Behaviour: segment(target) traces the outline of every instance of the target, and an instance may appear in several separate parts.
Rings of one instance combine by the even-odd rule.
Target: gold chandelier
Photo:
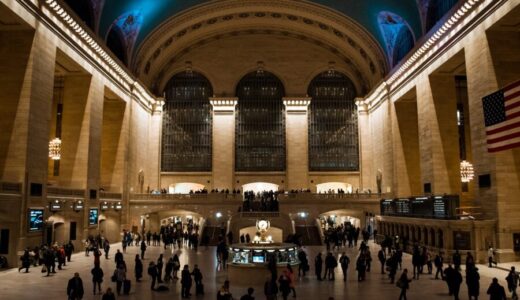
[[[60,160],[61,158],[61,143],[62,143],[60,138],[55,138],[49,142],[49,158],[53,160]]]
[[[463,160],[462,162],[461,160],[460,166],[461,182],[466,183],[470,182],[474,177],[474,170],[473,165],[469,162],[465,160]]]

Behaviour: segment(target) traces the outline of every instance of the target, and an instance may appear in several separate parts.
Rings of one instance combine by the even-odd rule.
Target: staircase
[[[319,232],[318,228],[315,226],[295,226],[295,230],[296,234],[302,237],[302,245],[309,246],[318,245],[322,245],[322,241]]]

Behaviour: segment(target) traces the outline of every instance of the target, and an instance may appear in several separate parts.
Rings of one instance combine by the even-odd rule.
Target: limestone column
[[[370,134],[370,126],[368,109],[368,105],[363,98],[356,98],[356,103],[358,111],[358,124],[359,146],[360,179],[359,190],[360,192],[366,189],[371,188],[370,184],[372,165],[371,157],[372,153],[371,141]]]
[[[153,108],[151,118],[149,132],[149,137],[148,148],[149,146],[148,157],[149,161],[148,165],[151,172],[150,177],[148,181],[150,189],[160,189],[161,187],[160,175],[161,169],[160,163],[161,151],[162,119],[163,107],[165,103],[164,98],[158,98],[156,102],[153,104]],[[146,185],[143,191],[137,191],[140,193],[148,193]]]
[[[212,181],[211,188],[226,189],[232,189],[234,180],[235,126],[235,108],[238,102],[238,98],[232,97],[213,97],[209,99],[213,109],[213,123],[212,146]]]
[[[308,176],[309,172],[308,153],[308,107],[311,101],[311,97],[285,97],[283,100],[285,106],[286,116],[286,153],[287,173],[286,177],[288,182],[286,186],[288,190],[297,189],[305,189],[309,187],[309,183]]]

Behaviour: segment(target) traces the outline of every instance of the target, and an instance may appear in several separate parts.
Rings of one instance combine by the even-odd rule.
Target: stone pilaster
[[[368,105],[363,98],[355,98],[358,111],[358,126],[359,144],[359,148],[360,180],[359,191],[369,188],[370,176],[372,167],[371,158],[372,149],[371,147],[370,124],[368,109]],[[354,191],[356,188],[354,186]]]
[[[148,164],[150,172],[150,178],[148,182],[151,189],[158,189],[162,188],[160,178],[161,166],[160,166],[162,131],[162,121],[163,107],[165,103],[165,98],[158,98],[153,105],[153,109],[151,118],[150,122],[149,137],[149,141],[148,145],[149,149],[148,154],[149,162]],[[138,191],[146,193],[147,187],[144,187],[144,191]]]
[[[287,174],[287,190],[298,189],[305,189],[309,187],[309,181],[308,177],[309,171],[308,156],[308,107],[311,101],[311,97],[285,97],[283,100],[285,106],[286,116],[286,132]]]
[[[238,98],[232,97],[211,97],[210,102],[213,107],[213,112],[212,165],[212,178],[211,188],[226,189],[232,189],[234,180],[234,163],[235,157],[234,153],[235,147],[235,108],[238,102]]]

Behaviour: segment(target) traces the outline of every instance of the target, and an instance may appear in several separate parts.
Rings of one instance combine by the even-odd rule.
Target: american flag
[[[488,152],[497,152],[518,147],[520,147],[520,81],[518,81],[494,93],[483,98],[483,104],[488,148]]]

